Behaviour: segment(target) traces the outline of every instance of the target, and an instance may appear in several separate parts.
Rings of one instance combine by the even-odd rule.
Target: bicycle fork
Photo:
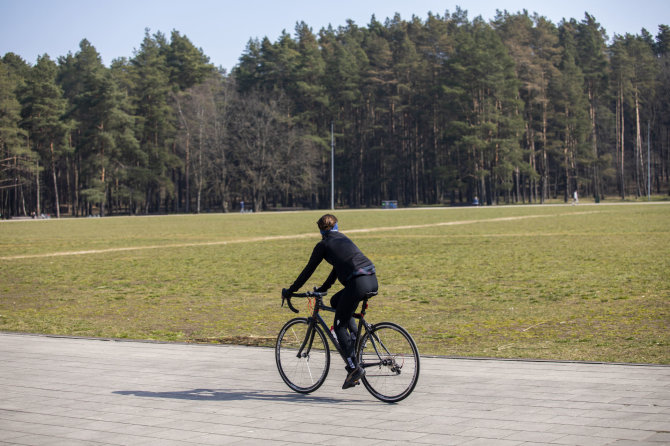
[[[301,346],[296,355],[299,358],[308,358],[312,347],[316,329],[314,325],[317,323],[311,316],[308,320],[308,330],[304,340]]]

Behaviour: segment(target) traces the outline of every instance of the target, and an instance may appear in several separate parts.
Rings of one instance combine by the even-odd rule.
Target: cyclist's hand
[[[284,288],[283,290],[282,288],[282,307],[283,307],[285,300],[288,305],[289,308],[295,313],[299,313],[299,310],[295,309],[292,305],[291,302],[291,298],[293,293],[288,290],[288,289]]]

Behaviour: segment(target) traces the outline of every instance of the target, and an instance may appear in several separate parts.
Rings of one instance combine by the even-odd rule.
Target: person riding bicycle
[[[352,316],[358,305],[367,293],[378,291],[378,284],[374,265],[360,250],[352,241],[338,230],[338,220],[334,215],[324,214],[317,223],[323,239],[316,245],[306,266],[291,286],[287,289],[282,289],[282,295],[287,298],[299,290],[312,275],[322,260],[326,260],[333,268],[327,279],[316,291],[325,293],[332,285],[337,278],[345,287],[332,296],[330,303],[335,310],[334,329],[337,339],[345,354],[348,374],[342,388],[346,389],[354,386],[365,375],[365,371],[356,361],[354,352],[356,328],[355,320]]]

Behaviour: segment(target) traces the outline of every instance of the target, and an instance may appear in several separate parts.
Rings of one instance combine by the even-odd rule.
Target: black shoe
[[[353,387],[358,384],[359,380],[365,375],[365,370],[359,366],[349,372],[341,389],[347,389]]]

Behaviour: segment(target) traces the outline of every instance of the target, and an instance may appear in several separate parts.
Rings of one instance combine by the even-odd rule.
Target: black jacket
[[[375,274],[375,269],[373,264],[348,237],[338,232],[330,231],[323,236],[321,241],[317,243],[307,264],[301,273],[289,289],[291,293],[299,290],[311,276],[323,259],[333,266],[333,270],[318,291],[327,291],[334,282],[336,278],[346,287],[349,280],[357,276]]]

